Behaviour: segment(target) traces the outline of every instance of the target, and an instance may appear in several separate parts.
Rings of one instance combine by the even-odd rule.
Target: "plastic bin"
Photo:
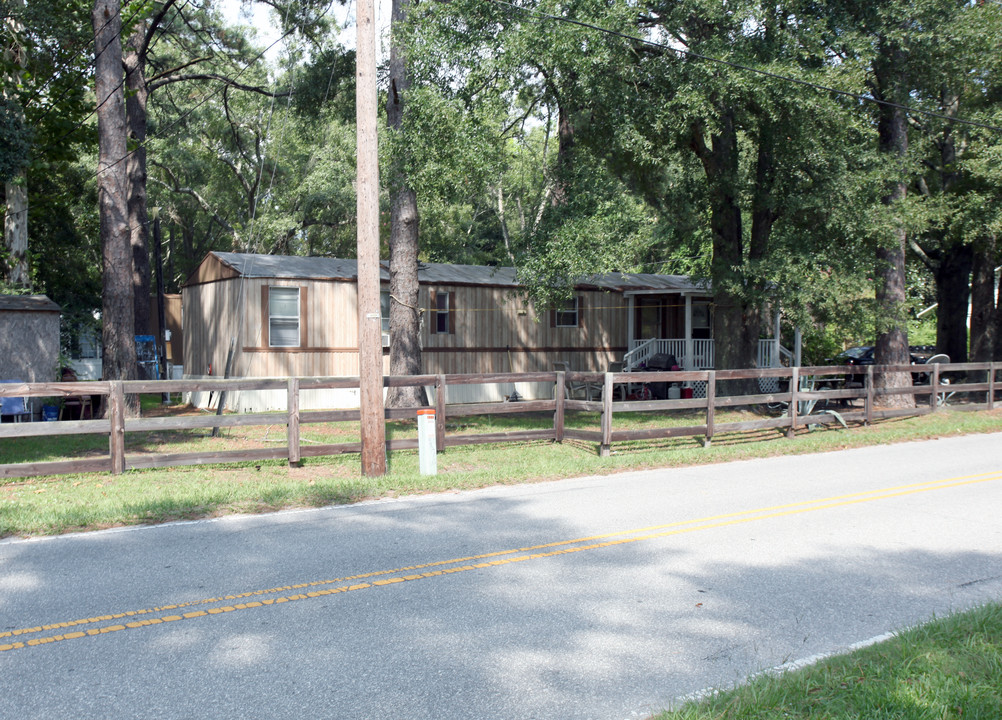
[[[59,407],[48,405],[44,405],[41,410],[42,420],[45,421],[54,421],[58,420],[59,412]]]

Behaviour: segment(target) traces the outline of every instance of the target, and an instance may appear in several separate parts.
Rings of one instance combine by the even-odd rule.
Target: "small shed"
[[[60,337],[60,306],[44,295],[0,295],[0,380],[30,382],[51,382],[58,380]],[[37,397],[28,401],[34,415],[38,415],[40,406]]]

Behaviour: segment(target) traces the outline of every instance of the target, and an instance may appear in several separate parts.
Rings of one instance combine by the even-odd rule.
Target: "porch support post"
[[[628,334],[626,346],[628,352],[633,349],[632,343],[635,338],[635,295],[629,295],[627,298],[627,311],[628,315],[627,322]]]
[[[685,297],[685,346],[686,357],[684,363],[684,369],[689,370],[693,370],[697,369],[694,362],[694,347],[692,333],[693,329],[692,318],[692,296],[687,294]]]
[[[781,315],[779,309],[777,308],[774,319],[774,345],[770,365],[772,367],[779,367],[781,364],[780,358],[781,336]]]

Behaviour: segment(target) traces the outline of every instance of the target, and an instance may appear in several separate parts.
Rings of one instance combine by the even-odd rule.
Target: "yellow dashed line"
[[[245,598],[278,592],[310,588],[351,580],[376,577],[419,569],[438,567],[442,569],[343,586],[242,603],[151,618],[119,624],[0,645],[0,652],[150,626],[271,605],[384,586],[428,578],[631,543],[856,504],[1002,479],[999,473],[985,473],[937,481],[932,481],[775,506],[586,537],[388,570],[372,572],[334,580],[317,581],[197,601],[46,625],[0,633],[0,638],[4,638],[173,610],[198,605]],[[497,558],[491,561],[462,565],[457,563]],[[517,554],[548,548],[560,548],[544,552]]]

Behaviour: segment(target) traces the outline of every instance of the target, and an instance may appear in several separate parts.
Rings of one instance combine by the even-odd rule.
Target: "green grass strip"
[[[454,447],[438,455],[438,475],[420,476],[417,451],[390,452],[387,476],[376,478],[361,477],[358,455],[307,458],[300,467],[289,467],[282,461],[130,471],[121,475],[91,474],[0,480],[0,536],[29,536],[240,513],[263,512],[285,508],[316,507],[386,497],[513,484],[651,468],[670,468],[792,454],[804,454],[961,434],[1002,431],[1002,409],[991,412],[941,412],[921,417],[877,422],[871,426],[831,426],[803,432],[791,440],[775,430],[717,435],[710,447],[703,447],[699,438],[690,437],[616,444],[610,457],[598,457],[596,444],[568,440],[563,445],[545,441]],[[130,452],[183,452],[269,446],[284,441],[284,427],[230,428],[219,438],[210,438],[207,431],[180,438],[154,433],[130,439]],[[42,437],[0,441],[0,454],[7,463],[106,450],[106,439],[90,450]],[[532,428],[531,422],[518,423],[516,418],[467,417],[449,432],[479,433]],[[310,427],[304,434],[322,443],[344,442],[338,434],[352,431],[339,425]],[[413,424],[400,423],[394,430],[398,437],[413,432]],[[640,416],[636,423],[649,423],[652,419]],[[573,419],[587,425],[589,417]],[[692,420],[674,418],[684,425]]]
[[[657,716],[655,720],[817,720],[996,720],[1002,716],[1002,606],[993,604],[934,621],[900,633],[885,642],[845,655],[833,657],[803,669],[777,675],[765,674],[736,689],[719,693]]]

